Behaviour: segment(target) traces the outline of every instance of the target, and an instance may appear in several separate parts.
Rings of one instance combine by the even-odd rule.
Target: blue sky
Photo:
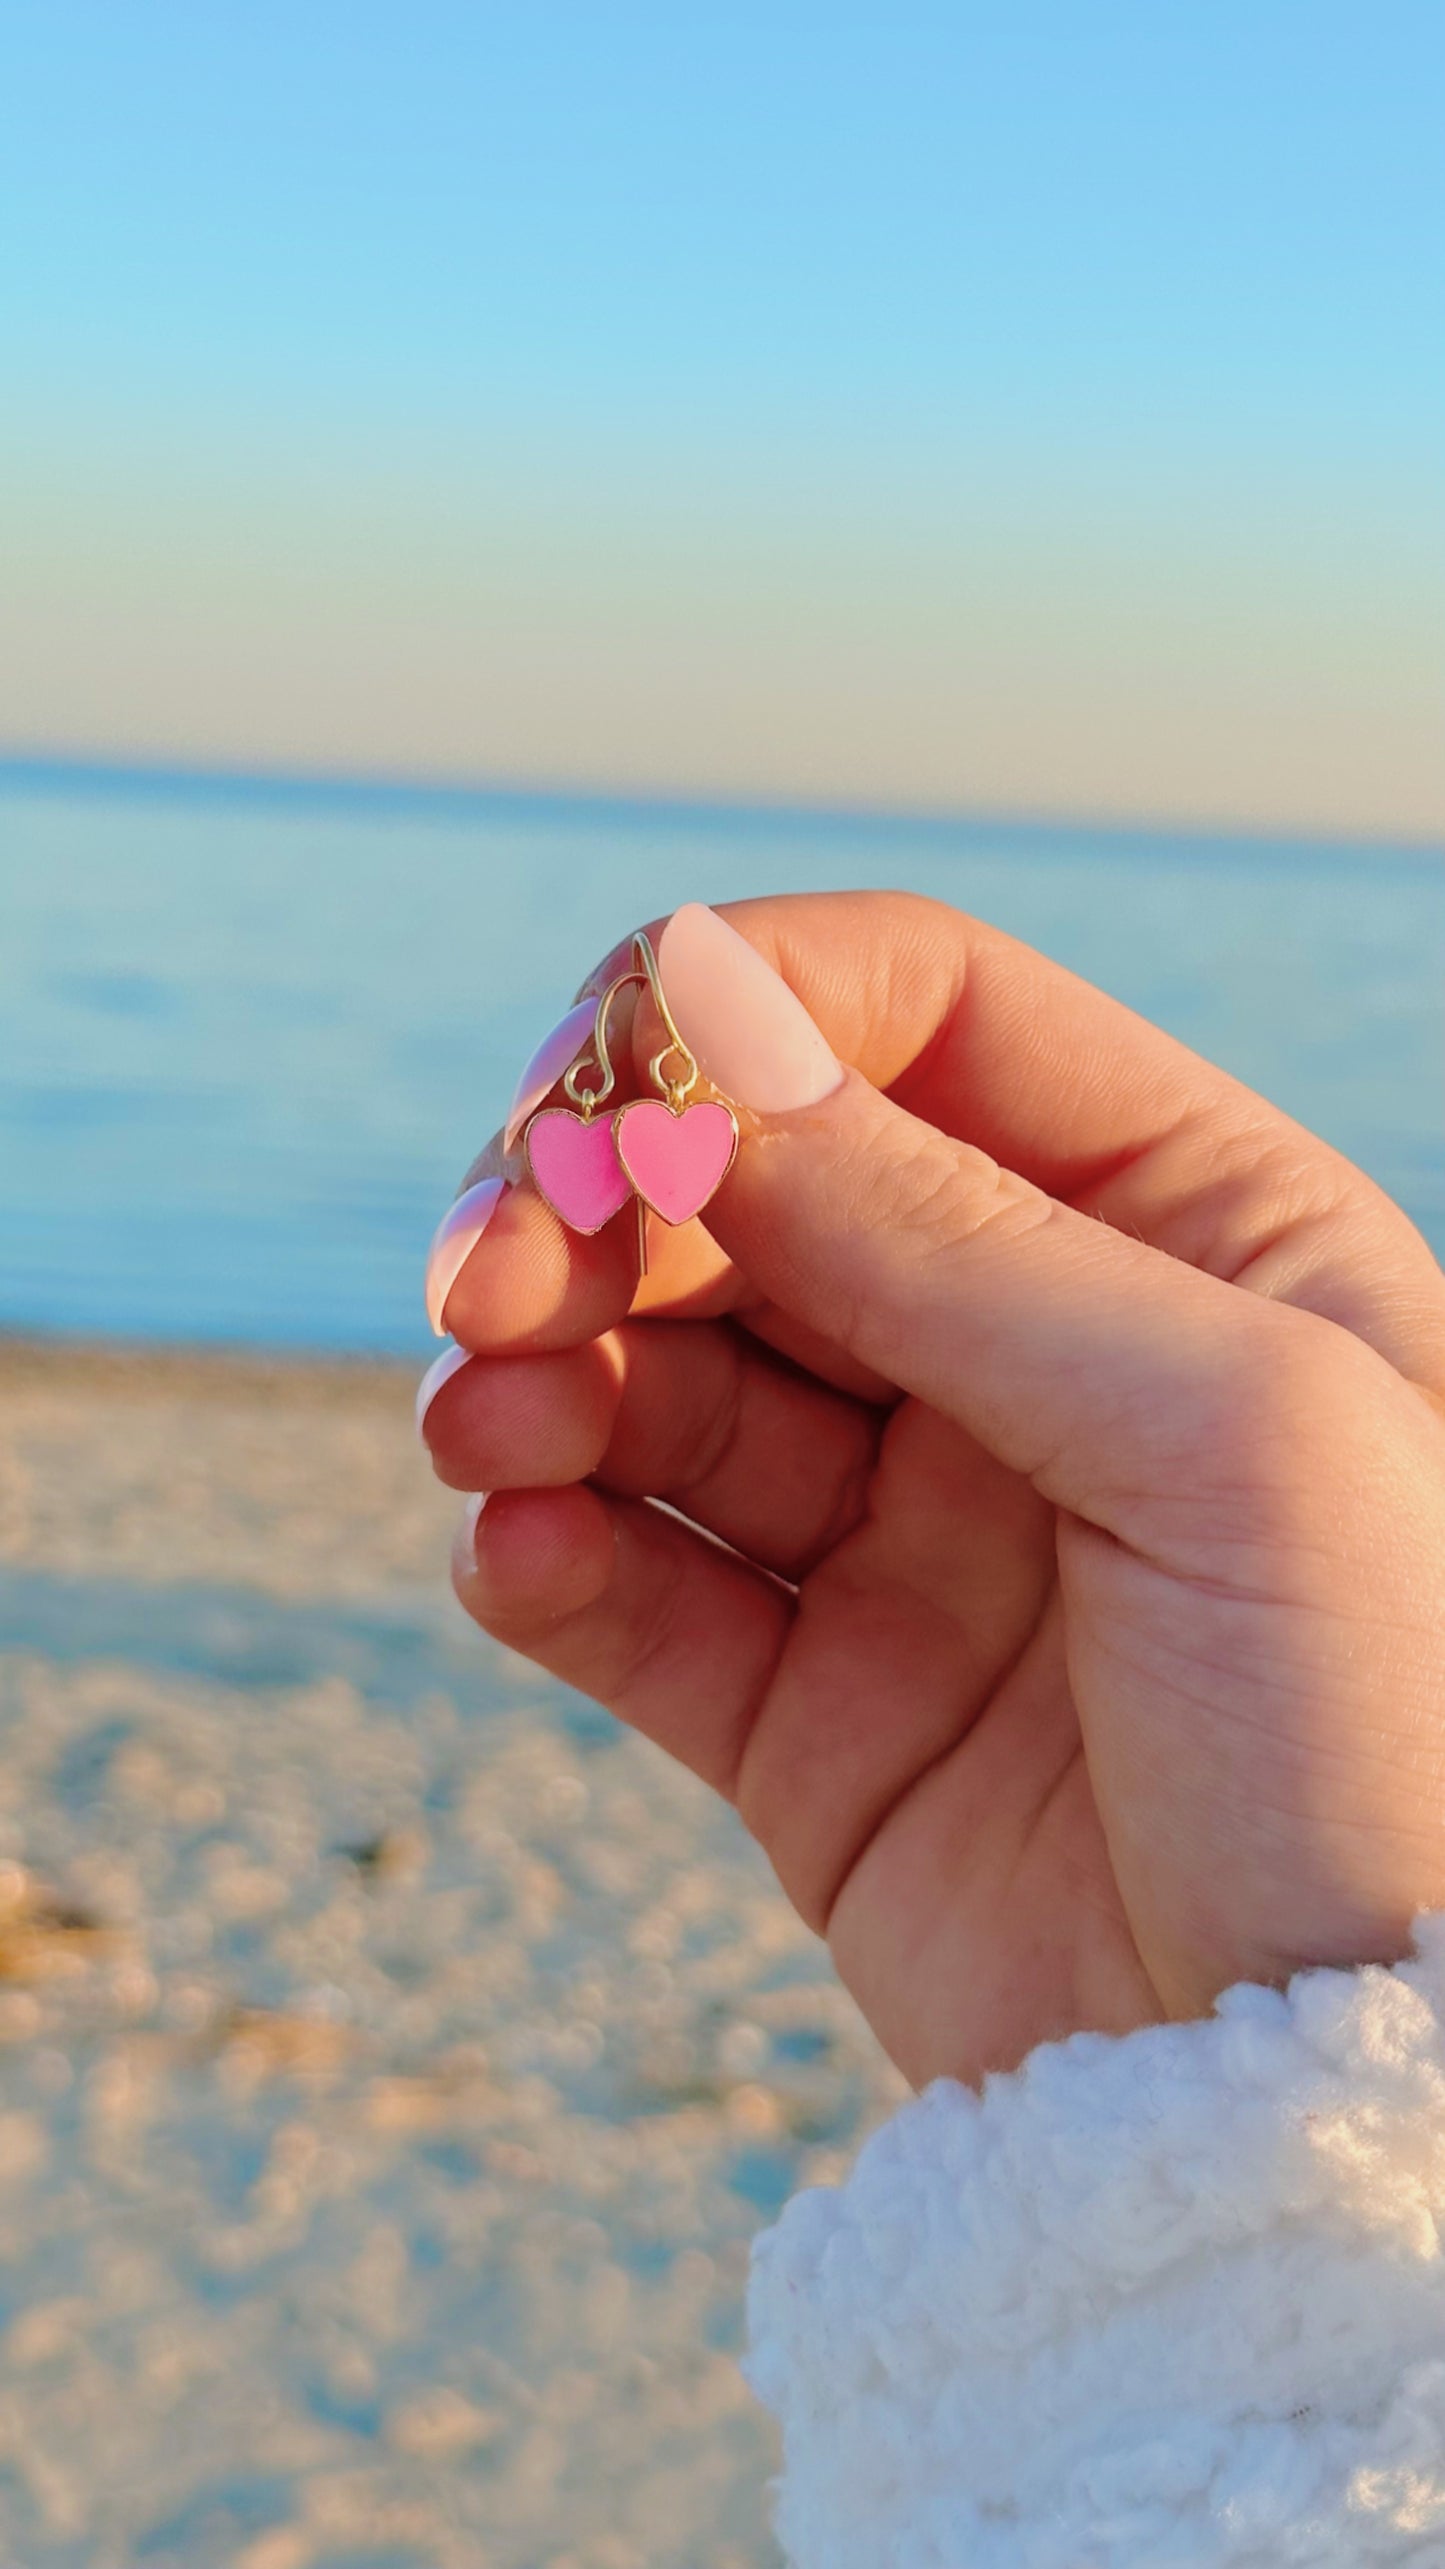
[[[1445,15],[1431,5],[1084,5],[551,7],[50,1],[0,20],[0,198],[7,389],[0,426],[0,732],[19,746],[883,800],[1145,811],[1349,827],[1445,828],[1441,719],[1445,397]]]

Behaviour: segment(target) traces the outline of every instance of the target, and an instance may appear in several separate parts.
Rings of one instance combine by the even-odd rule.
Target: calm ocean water
[[[784,888],[906,884],[980,913],[1057,955],[1251,1081],[1362,1161],[1444,1247],[1445,856],[1400,850],[1177,838],[1095,830],[711,812],[525,797],[139,783],[0,765],[0,1325],[136,1337],[420,1353],[428,1342],[417,1296],[423,1247],[464,1166],[503,1113],[516,1069],[594,959],[635,920],[678,903]]]

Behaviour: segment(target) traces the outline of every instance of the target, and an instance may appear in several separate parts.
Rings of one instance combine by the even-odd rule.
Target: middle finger
[[[762,1566],[797,1580],[862,1520],[884,1421],[882,1411],[825,1387],[724,1323],[628,1324],[572,1351],[471,1360],[446,1378],[424,1415],[423,1432],[439,1477],[460,1490],[558,1486],[588,1477],[621,1496],[661,1498]]]

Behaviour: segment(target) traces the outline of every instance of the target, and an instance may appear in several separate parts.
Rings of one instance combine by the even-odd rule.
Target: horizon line
[[[1347,830],[1262,828],[1249,822],[986,806],[912,806],[804,797],[691,792],[678,788],[551,782],[516,777],[440,776],[381,770],[229,764],[140,754],[134,757],[0,747],[0,792],[74,793],[352,811],[453,823],[480,818],[619,817],[649,827],[743,828],[780,825],[862,834],[884,827],[922,837],[971,839],[1001,834],[1036,845],[1051,839],[1167,842],[1202,853],[1354,854],[1399,861],[1445,860],[1445,838],[1422,833],[1370,836]]]

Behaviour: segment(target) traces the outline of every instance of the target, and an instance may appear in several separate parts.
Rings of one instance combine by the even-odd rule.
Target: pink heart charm
[[[631,1192],[628,1176],[620,1166],[614,1143],[614,1118],[609,1115],[588,1119],[558,1107],[535,1114],[526,1128],[525,1145],[527,1160],[539,1192],[571,1229],[587,1236],[598,1232],[624,1206]]]
[[[614,1138],[618,1160],[643,1202],[665,1222],[676,1226],[695,1216],[708,1203],[730,1168],[739,1141],[736,1120],[730,1109],[716,1102],[702,1102],[676,1113],[659,1099],[642,1099],[623,1107],[615,1118]]]

